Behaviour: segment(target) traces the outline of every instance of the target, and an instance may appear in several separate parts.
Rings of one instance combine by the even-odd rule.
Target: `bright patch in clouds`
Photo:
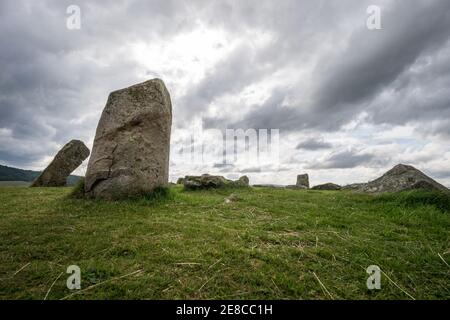
[[[161,39],[154,41],[147,42],[142,40],[130,45],[130,49],[132,58],[143,67],[140,76],[147,79],[149,75],[154,76],[168,76],[174,87],[185,89],[183,90],[175,89],[178,95],[184,95],[190,84],[200,81],[205,75],[208,69],[210,69],[237,46],[239,41],[233,40],[224,30],[216,29],[207,29],[198,22],[198,27],[190,32],[176,35],[169,39]]]

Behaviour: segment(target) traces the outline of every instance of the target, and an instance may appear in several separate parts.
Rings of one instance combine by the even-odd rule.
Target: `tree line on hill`
[[[0,181],[17,181],[32,182],[38,177],[41,172],[39,171],[26,170],[0,165]],[[80,176],[70,175],[67,180],[67,185],[73,186],[78,182],[81,177]]]

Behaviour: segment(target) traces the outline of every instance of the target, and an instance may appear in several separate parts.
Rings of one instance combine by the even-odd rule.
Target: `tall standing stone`
[[[79,140],[72,140],[64,146],[56,155],[53,160],[43,172],[38,177],[32,184],[31,187],[58,187],[66,185],[68,176],[77,168],[81,165],[84,160],[89,156],[90,152],[83,142]]]
[[[172,110],[170,96],[162,80],[154,79],[121,90],[115,91],[110,94],[97,128],[91,157],[88,166],[85,183],[85,191],[87,196],[92,198],[111,199],[123,198],[152,192],[157,186],[164,186],[168,184],[169,159]]]
[[[301,188],[309,189],[310,185],[309,182],[309,178],[308,174],[301,174],[303,175],[298,175],[297,178],[296,187]]]

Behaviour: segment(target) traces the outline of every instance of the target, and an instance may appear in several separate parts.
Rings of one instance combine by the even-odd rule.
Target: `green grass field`
[[[417,192],[377,197],[340,192],[263,189],[246,189],[188,192],[177,186],[171,188],[170,198],[112,202],[68,199],[71,188],[14,188],[0,187],[0,299],[67,299],[450,299],[450,197]],[[82,273],[82,291],[70,291],[66,286],[68,265],[79,265]],[[382,269],[381,290],[369,291],[366,286],[368,265],[378,265]],[[225,204],[224,199],[233,192],[239,197],[237,201]]]

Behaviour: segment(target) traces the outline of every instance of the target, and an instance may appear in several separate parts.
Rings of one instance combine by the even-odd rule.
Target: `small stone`
[[[342,188],[342,187],[336,184],[332,183],[325,183],[327,184],[318,185],[313,187],[312,190],[341,190]]]
[[[224,202],[227,204],[234,202],[236,202],[240,200],[240,197],[237,195],[233,193],[234,194],[232,194],[226,198]]]
[[[222,176],[215,176],[207,174],[204,174],[200,176],[186,176],[184,179],[183,183],[185,188],[193,190],[198,189],[204,189],[217,188],[224,187],[227,183],[227,179],[226,179]]]
[[[232,182],[232,186],[233,185],[237,187],[248,187],[249,185],[249,178],[246,176],[242,176],[237,180]]]

